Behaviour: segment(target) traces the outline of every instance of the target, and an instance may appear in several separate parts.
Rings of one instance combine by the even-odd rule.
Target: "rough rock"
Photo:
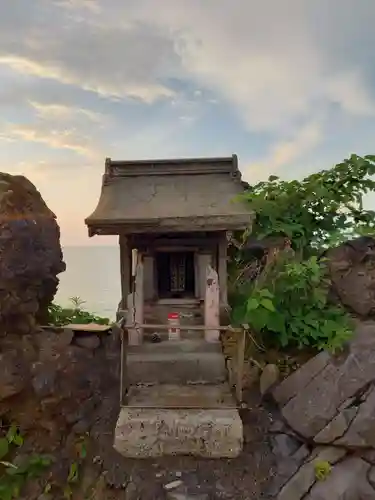
[[[277,365],[273,364],[267,364],[264,368],[260,377],[260,391],[263,396],[279,381],[280,375],[280,371]]]
[[[326,252],[325,256],[328,260],[328,266],[332,283],[332,290],[334,294],[340,302],[354,312],[365,317],[372,316],[375,312],[375,290],[374,286],[375,276],[375,239],[368,237],[361,237],[343,244]]]
[[[288,457],[294,454],[301,446],[301,442],[295,438],[289,435],[285,434],[278,434],[272,437],[272,450],[275,455],[281,457]]]
[[[339,412],[339,408],[348,400],[362,391],[375,379],[373,367],[375,363],[375,322],[358,323],[355,335],[349,347],[349,352],[338,357],[331,357],[321,354],[311,360],[289,377],[273,393],[275,398],[279,403],[286,402],[281,411],[283,417],[292,429],[305,438],[313,438],[329,424]]]
[[[369,465],[361,459],[353,457],[342,462],[333,467],[332,471],[325,480],[316,482],[304,500],[371,500],[375,498],[375,491],[367,481],[367,473],[369,469]]]
[[[368,482],[369,482],[371,486],[375,489],[375,467],[373,466],[372,466],[367,475]]]
[[[284,405],[298,394],[302,393],[307,385],[327,366],[331,358],[327,352],[323,351],[311,359],[300,368],[289,376],[273,390],[273,397],[279,405]]]
[[[352,407],[344,409],[329,422],[314,438],[315,443],[324,444],[332,443],[343,436],[347,430],[349,426],[355,417],[358,411],[358,407]]]
[[[287,483],[290,478],[292,478],[307,458],[309,457],[310,453],[308,449],[305,445],[302,445],[297,451],[288,457],[282,456],[277,461],[276,469],[269,482],[267,486],[266,493],[273,498],[277,495],[283,486]]]
[[[67,348],[72,342],[74,335],[73,331],[71,329],[61,328],[59,329],[44,329],[39,333],[35,335],[35,342],[38,347],[39,351],[39,357],[41,361],[53,361],[60,356],[61,353],[65,353],[66,346]]]
[[[361,452],[360,455],[363,459],[373,465],[375,465],[375,449],[368,449],[366,450]]]
[[[315,468],[315,465],[320,462],[327,462],[332,465],[344,457],[346,453],[344,449],[332,447],[328,447],[326,448],[317,448],[283,487],[277,497],[277,500],[300,500],[305,496],[317,480]]]
[[[76,346],[71,330],[48,330],[34,335],[36,348],[32,357],[18,349],[3,351],[0,356],[0,419],[16,423],[25,437],[25,443],[22,449],[24,454],[43,452],[53,456],[54,464],[50,472],[53,486],[52,498],[61,499],[71,463],[75,460],[77,442],[84,437],[90,459],[85,465],[84,479],[73,497],[83,498],[98,480],[99,476],[106,471],[109,480],[112,476],[115,483],[128,484],[128,478],[120,456],[111,457],[113,441],[112,435],[119,409],[119,372],[113,375],[109,366],[114,354],[113,349],[117,345],[117,358],[120,358],[119,339],[112,338],[115,334],[103,338],[103,347],[94,351]],[[13,337],[7,335],[7,344],[21,346],[18,334]],[[22,498],[37,499],[43,492],[31,493]],[[107,498],[104,493],[96,498]],[[45,339],[45,350],[43,346],[43,335]],[[78,491],[80,487],[88,491]],[[97,461],[92,457],[101,457]]]
[[[277,500],[371,500],[375,498],[375,374],[375,321],[356,322],[356,331],[346,350],[338,356],[331,356],[326,353],[322,353],[313,358],[282,382],[274,389],[272,393],[280,409],[282,420],[277,420],[271,429],[273,435],[274,453],[278,456],[277,473],[270,484],[270,491]],[[294,449],[299,438],[312,448],[310,456],[296,459]],[[318,480],[314,467],[317,462],[325,462],[329,469],[325,480]],[[294,442],[293,432],[298,436]]]
[[[346,431],[341,437],[335,440],[335,445],[344,446],[348,448],[375,448],[375,387],[372,387],[371,391],[364,402],[360,404],[352,420],[350,421]]]
[[[34,185],[23,176],[14,176],[0,172],[0,312],[0,331],[2,335],[16,333],[24,334],[34,332],[36,324],[45,323],[48,315],[48,307],[52,301],[56,292],[58,283],[57,275],[65,270],[60,243],[60,232],[55,216],[47,206]]]
[[[98,336],[96,335],[91,335],[89,336],[78,336],[75,341],[76,344],[81,347],[92,350],[97,349],[100,345],[100,340]]]
[[[28,386],[30,375],[29,366],[23,355],[22,351],[14,349],[0,353],[0,401],[15,395],[19,393]]]

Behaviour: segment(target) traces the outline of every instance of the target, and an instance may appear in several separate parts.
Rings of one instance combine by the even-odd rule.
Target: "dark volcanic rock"
[[[33,184],[24,177],[0,173],[0,330],[1,334],[12,333],[18,333],[22,334],[34,332],[36,323],[45,323],[47,318],[47,310],[57,290],[58,280],[57,275],[65,270],[60,243],[60,232],[55,216],[47,206]]]
[[[21,392],[27,387],[30,379],[30,374],[29,365],[22,352],[23,351],[15,350],[6,351],[0,354],[0,401],[15,395]]]

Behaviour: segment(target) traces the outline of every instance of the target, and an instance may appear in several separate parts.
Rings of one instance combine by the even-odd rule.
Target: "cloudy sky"
[[[63,244],[103,244],[104,240],[97,237],[89,241],[83,220],[93,209],[98,198],[105,157],[116,159],[137,159],[184,156],[210,156],[238,154],[245,179],[252,183],[273,173],[290,178],[328,167],[354,152],[360,154],[375,153],[375,0],[369,0],[85,0],[2,0],[0,6],[0,171],[22,173],[34,182],[60,221]]]

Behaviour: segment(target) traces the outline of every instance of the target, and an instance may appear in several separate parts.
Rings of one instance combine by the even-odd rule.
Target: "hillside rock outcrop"
[[[45,323],[47,315],[47,308],[52,301],[57,290],[58,282],[57,275],[65,270],[60,243],[60,231],[54,213],[50,210],[33,184],[23,176],[0,173],[0,335],[11,333],[27,334],[33,332],[37,323]]]
[[[375,500],[375,278],[375,239],[368,237],[361,237],[328,250],[325,255],[332,284],[331,289],[333,299],[345,306],[355,319],[355,329],[353,337],[344,350],[336,355],[322,352],[307,362],[273,389],[272,396],[279,410],[279,416],[271,427],[273,450],[277,459],[277,470],[269,485],[270,497],[281,500]]]
[[[313,358],[277,386],[273,392],[273,397],[280,409],[280,419],[273,427],[275,451],[280,457],[278,471],[270,486],[276,500],[369,500],[375,497],[375,321],[371,321],[357,322],[356,330],[347,352],[334,356],[324,352]],[[320,474],[320,468],[324,469],[322,478]]]
[[[330,277],[332,281],[332,291],[337,300],[341,303],[353,313],[362,317],[368,317],[375,316],[375,239],[370,237],[360,237],[328,250],[325,255],[327,261]]]

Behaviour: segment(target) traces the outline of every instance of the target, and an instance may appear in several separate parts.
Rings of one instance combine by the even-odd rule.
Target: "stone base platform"
[[[183,386],[163,385],[143,388],[137,387],[130,389],[129,406],[121,408],[115,432],[114,447],[121,454],[130,458],[148,458],[169,455],[189,455],[210,458],[235,458],[241,453],[243,444],[243,431],[242,422],[226,383],[221,386]],[[173,409],[172,404],[181,407]]]
[[[154,385],[159,384],[178,384],[183,385],[191,383],[212,384],[222,383],[226,381],[227,377],[225,362],[220,343],[209,343],[202,340],[182,340],[162,342],[157,344],[144,344],[137,346],[128,346],[126,356],[126,368],[129,385],[142,384]]]

